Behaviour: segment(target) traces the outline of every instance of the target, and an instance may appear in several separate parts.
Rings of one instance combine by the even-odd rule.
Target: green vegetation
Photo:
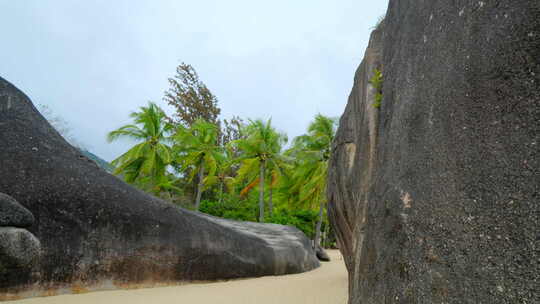
[[[298,204],[302,204],[309,209],[319,208],[315,239],[315,244],[320,244],[320,235],[326,201],[326,182],[328,166],[331,150],[331,146],[335,133],[336,120],[324,116],[319,114],[309,126],[307,134],[297,137],[291,150],[291,154],[294,155],[295,163],[293,167],[291,188],[290,186],[289,191],[290,195],[297,195],[296,200]]]
[[[218,146],[218,130],[217,126],[202,119],[197,119],[189,129],[180,125],[174,138],[175,143],[174,148],[177,163],[180,164],[181,172],[190,172],[189,181],[192,181],[196,173],[198,177],[197,191],[195,205],[195,209],[198,210],[200,205],[203,188],[216,182],[216,175],[218,168],[218,164],[225,162],[225,157],[222,151],[222,148]],[[204,178],[205,169],[207,172],[206,178]]]
[[[243,131],[244,138],[235,141],[231,143],[240,151],[240,157],[236,159],[241,162],[241,166],[238,171],[236,179],[240,182],[247,181],[247,186],[242,189],[241,194],[244,195],[256,186],[257,182],[259,185],[259,221],[264,223],[264,214],[265,208],[264,204],[265,180],[270,172],[270,184],[269,182],[270,191],[275,184],[279,175],[279,171],[282,166],[282,161],[281,151],[282,147],[287,141],[286,135],[278,132],[271,126],[271,119],[265,123],[261,120],[250,121]],[[258,170],[258,176],[255,174]]]
[[[177,67],[175,76],[168,79],[170,86],[169,90],[165,92],[164,100],[175,109],[174,119],[169,119],[177,125],[182,125],[188,127],[200,119],[204,120],[211,123],[218,124],[218,117],[221,111],[217,105],[218,101],[216,97],[199,78],[198,74],[192,66],[188,64],[182,63]]]
[[[122,176],[126,182],[134,184],[142,189],[158,195],[162,192],[175,188],[171,183],[169,179],[170,175],[166,173],[166,168],[172,161],[170,142],[173,129],[173,125],[167,122],[165,112],[153,103],[149,103],[147,107],[141,107],[140,111],[131,113],[130,116],[133,120],[133,124],[129,124],[121,127],[109,133],[107,138],[110,143],[121,138],[130,138],[140,142],[110,163],[116,167],[114,174]]]
[[[114,171],[114,167],[109,163],[98,156],[94,154],[89,151],[83,149],[79,149],[83,155],[95,162],[99,167],[108,172],[111,173]]]
[[[199,79],[195,71],[191,66],[183,64],[178,68],[176,77],[170,81],[172,87],[166,94],[166,99],[175,109],[175,118],[167,117],[164,111],[152,103],[131,114],[133,122],[109,133],[109,141],[125,138],[135,139],[136,143],[133,147],[113,161],[114,173],[135,186],[184,207],[216,216],[235,220],[268,222],[295,226],[314,239],[314,244],[320,244],[323,231],[329,230],[326,218],[326,178],[331,150],[331,143],[335,134],[336,120],[319,114],[309,126],[307,133],[294,139],[291,146],[287,148],[288,137],[274,127],[271,120],[245,120],[234,116],[230,121],[217,118],[221,110],[217,107],[217,99]]]
[[[375,90],[375,100],[373,104],[372,103],[373,107],[378,108],[381,106],[383,95],[382,96],[383,76],[382,71],[379,69],[374,69],[374,74],[370,80],[370,85],[371,83]]]

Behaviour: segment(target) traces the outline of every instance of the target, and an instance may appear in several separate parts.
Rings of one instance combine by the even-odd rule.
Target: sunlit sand
[[[276,276],[221,282],[141,289],[120,290],[93,292],[83,294],[33,298],[6,303],[37,304],[151,304],[190,303],[204,304],[208,303],[233,304],[285,304],[289,303],[302,304],[345,304],[347,300],[347,274],[342,257],[337,250],[331,250],[327,252],[332,257],[332,262],[322,263],[320,268],[306,273],[282,276]]]

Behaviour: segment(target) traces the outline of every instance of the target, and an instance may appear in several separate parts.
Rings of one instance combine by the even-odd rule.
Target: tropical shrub
[[[373,104],[372,105],[373,107],[378,108],[381,106],[383,95],[382,96],[383,76],[382,71],[378,69],[374,69],[374,74],[370,80],[370,85],[371,83],[375,90],[375,100]]]

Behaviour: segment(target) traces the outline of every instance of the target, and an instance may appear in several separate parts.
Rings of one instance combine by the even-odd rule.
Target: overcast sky
[[[235,114],[245,118],[272,118],[274,125],[292,137],[302,134],[316,113],[339,117],[344,109],[356,69],[367,46],[369,35],[378,18],[385,13],[388,1],[330,0],[213,0],[106,0],[0,0],[0,35],[2,42],[0,49],[0,75],[20,88],[37,104],[45,104],[69,123],[74,136],[94,153],[110,161],[133,144],[127,141],[110,144],[105,141],[106,133],[129,122],[128,114],[151,100],[156,102],[169,112],[168,106],[162,101],[163,93],[168,87],[167,78],[172,76],[177,65],[183,61],[194,66],[202,79],[217,97],[225,119]]]

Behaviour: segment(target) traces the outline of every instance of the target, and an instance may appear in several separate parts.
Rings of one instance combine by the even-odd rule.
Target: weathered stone
[[[0,226],[27,227],[31,226],[34,222],[34,217],[31,212],[22,206],[14,199],[6,194],[0,193]]]
[[[539,301],[538,291],[540,262],[537,248],[540,207],[539,199],[540,69],[540,1],[429,1],[391,0],[385,21],[373,34],[363,62],[357,72],[353,88],[334,143],[328,185],[329,215],[349,271],[350,303],[535,303]],[[380,68],[384,73],[382,106],[378,109],[373,107],[373,87],[369,84],[374,68]]]
[[[39,266],[40,278],[37,284],[4,282],[2,292],[45,286],[52,288],[68,287],[74,284],[86,288],[111,288],[111,283],[119,286],[201,280],[227,279],[303,272],[320,266],[309,240],[298,229],[282,226],[228,221],[181,209],[138,190],[100,169],[64,140],[43,118],[24,94],[6,81],[0,78],[0,166],[0,192],[9,193],[36,216],[36,223],[28,229],[41,241],[42,255]]]
[[[330,257],[329,256],[326,252],[321,246],[317,246],[316,249],[315,248],[317,258],[321,261],[327,262],[330,261]]]
[[[338,244],[348,270],[350,283],[357,281],[357,277],[354,277],[354,264],[355,249],[357,241],[361,242],[365,223],[364,210],[366,206],[367,187],[372,183],[371,178],[373,174],[375,159],[375,154],[378,119],[378,109],[373,106],[375,91],[369,82],[374,73],[375,69],[381,69],[382,51],[382,25],[373,32],[363,60],[356,72],[353,86],[346,109],[340,120],[340,124],[333,145],[333,155],[330,162],[328,191],[329,195],[329,217],[337,239]]]
[[[10,286],[19,285],[23,286],[30,281],[37,279],[37,276],[33,275],[38,265],[40,256],[40,242],[34,235],[25,229],[13,227],[0,227],[0,289],[10,288]],[[4,300],[4,296],[0,294],[0,300]]]
[[[21,269],[30,268],[36,264],[39,258],[40,248],[40,242],[35,236],[25,229],[12,227],[0,227],[0,269],[4,270],[9,269]]]

